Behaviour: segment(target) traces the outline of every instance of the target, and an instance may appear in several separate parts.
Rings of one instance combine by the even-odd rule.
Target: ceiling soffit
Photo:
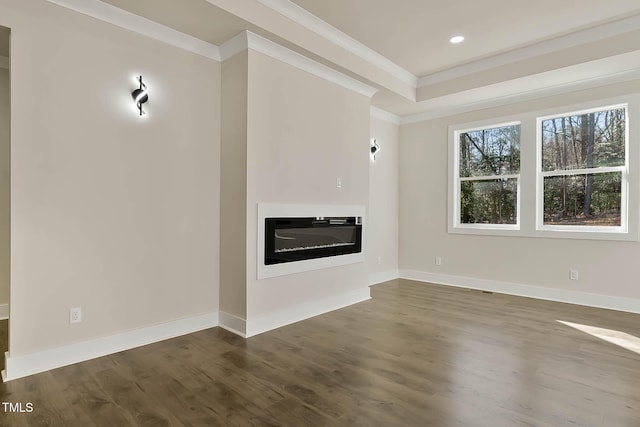
[[[296,5],[287,0],[187,0],[210,12],[211,19],[231,20],[224,31],[230,33],[236,30],[257,29],[259,35],[279,41],[286,41],[286,47],[316,59],[323,63],[381,89],[371,102],[378,107],[401,114],[423,108],[425,101],[442,102],[457,99],[455,95],[468,91],[514,81],[523,82],[555,69],[586,66],[592,61],[640,49],[628,40],[637,40],[640,35],[640,15],[627,18],[477,61],[424,77],[420,79]],[[144,14],[147,8],[133,12],[116,7],[110,3],[123,6],[147,2],[161,2],[168,9],[172,0],[142,0],[138,2],[119,0],[47,0],[101,19],[97,14],[107,11],[117,18],[115,24],[149,36],[220,61],[220,48],[211,41],[218,37],[227,37],[221,33],[206,36],[201,27],[190,29],[183,18],[174,26],[170,20],[160,24]],[[602,77],[615,70],[601,67]],[[491,94],[487,94],[487,102],[491,102]],[[137,28],[147,28],[146,33]],[[592,79],[593,84],[597,84],[597,79]],[[635,36],[624,39],[629,34]]]
[[[573,33],[585,29],[640,14],[640,3],[636,0],[547,0],[525,1],[501,0],[392,0],[259,0],[276,6],[278,10],[304,8],[340,31],[383,55],[417,76],[427,75]],[[453,45],[448,42],[449,38],[459,33],[467,38],[464,43]]]
[[[598,75],[592,75],[587,79],[572,79],[567,75],[569,71],[578,75],[583,71],[589,71],[595,61],[633,52],[640,51],[640,46],[635,42],[640,36],[640,14],[627,17],[570,33],[521,48],[502,53],[416,79],[416,102],[410,103],[389,95],[388,91],[382,90],[373,98],[373,105],[392,111],[408,111],[427,108],[436,108],[440,105],[450,107],[449,102],[464,102],[465,96],[459,96],[472,92],[477,94],[473,101],[480,109],[483,102],[488,104],[509,98],[495,89],[500,85],[513,91],[514,97],[521,93],[530,98],[535,90],[542,90],[546,80],[549,87],[569,89],[573,83],[577,89],[592,85],[602,85],[609,81],[620,79],[617,61],[601,61],[597,69]],[[288,0],[256,0],[303,26],[365,59],[372,65],[383,63],[375,55],[380,55]],[[626,64],[633,69],[625,69],[623,78],[628,79],[640,72],[640,64]],[[396,100],[387,103],[390,98]]]

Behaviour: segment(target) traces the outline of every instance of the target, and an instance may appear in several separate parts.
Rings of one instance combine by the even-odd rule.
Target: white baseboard
[[[5,370],[1,373],[4,382],[84,361],[164,340],[218,326],[218,311],[205,314],[178,320],[95,339],[26,355],[13,357],[7,352],[5,361]]]
[[[443,285],[490,291],[493,292],[553,301],[634,313],[640,313],[640,299],[627,298],[582,292],[578,291],[544,287],[529,285],[496,281],[467,277],[447,275],[411,270],[400,270],[400,278]]]
[[[369,286],[362,288],[316,300],[303,303],[274,312],[249,318],[246,323],[246,336],[249,337],[293,323],[300,321],[370,299],[370,291]]]
[[[396,270],[390,270],[381,272],[373,273],[369,275],[369,286],[381,283],[399,278],[399,270],[395,269]]]
[[[246,320],[222,311],[219,311],[219,325],[220,327],[244,338],[246,338]]]
[[[0,304],[0,320],[5,320],[9,318],[9,305],[7,304]]]

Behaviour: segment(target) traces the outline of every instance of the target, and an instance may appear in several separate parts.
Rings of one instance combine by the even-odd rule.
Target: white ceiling
[[[640,79],[640,0],[290,0],[81,0],[47,0],[110,22],[114,11],[103,10],[110,5],[207,43],[203,50],[211,52],[242,31],[249,30],[378,89],[372,100],[372,105],[400,116],[436,117],[460,111],[506,104],[545,95]],[[139,20],[135,24],[124,27],[154,37],[158,27],[146,33],[138,29],[146,23]],[[447,39],[460,33],[467,38],[461,45],[451,45]],[[179,46],[194,45],[188,38]],[[174,33],[162,40],[171,43]]]
[[[247,29],[253,31],[258,29],[246,21],[204,0],[102,0],[107,3],[189,35],[219,46],[243,30]]]
[[[640,0],[392,0],[291,0],[298,5],[419,77],[576,31],[588,27],[634,14],[640,13]],[[449,38],[458,34],[464,35],[466,40],[457,46],[448,42]]]

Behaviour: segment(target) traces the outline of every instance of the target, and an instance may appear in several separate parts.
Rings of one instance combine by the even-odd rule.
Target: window
[[[537,218],[538,230],[625,232],[627,228],[626,210],[627,200],[628,151],[627,146],[627,106],[623,105],[542,118],[538,118],[538,213]]]
[[[492,127],[455,131],[455,149],[457,160],[455,225],[456,227],[517,229],[519,225],[520,123],[510,123]]]
[[[640,145],[633,142],[640,137],[640,127],[633,118],[640,114],[640,93],[565,107],[552,107],[543,111],[529,111],[507,116],[448,126],[448,186],[449,192],[447,225],[449,233],[481,235],[581,239],[640,241],[640,150]]]

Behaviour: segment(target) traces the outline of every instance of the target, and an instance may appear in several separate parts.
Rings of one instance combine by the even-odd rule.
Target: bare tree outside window
[[[599,111],[549,118],[541,121],[542,140],[541,144],[542,154],[541,171],[543,182],[543,221],[545,225],[621,226],[622,198],[622,183],[626,176],[626,108],[614,108]]]
[[[518,184],[520,169],[520,124],[516,124],[491,128],[467,131],[458,133],[459,156],[460,224],[508,224],[512,225],[518,223]]]

